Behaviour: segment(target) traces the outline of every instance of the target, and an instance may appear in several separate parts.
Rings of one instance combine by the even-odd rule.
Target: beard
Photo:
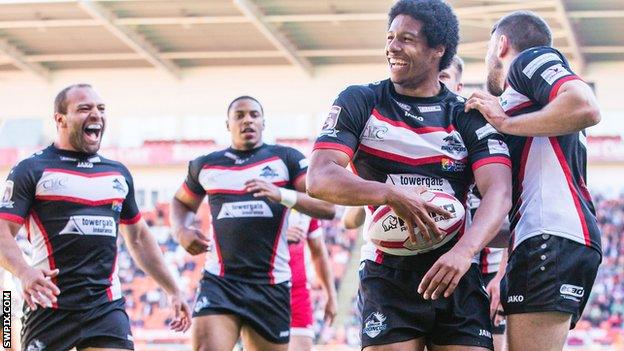
[[[83,131],[82,125],[75,127],[70,133],[69,137],[69,141],[72,146],[76,151],[85,153],[90,154],[94,154],[98,152],[100,147],[102,134],[103,134],[103,128],[100,134],[100,139],[97,144],[93,144],[87,143],[84,136]]]
[[[495,96],[501,96],[504,90],[504,82],[503,65],[501,61],[494,58],[489,60],[488,64],[487,83],[487,89],[489,93]]]

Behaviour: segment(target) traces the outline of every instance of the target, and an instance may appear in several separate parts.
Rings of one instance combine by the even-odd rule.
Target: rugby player
[[[105,103],[89,84],[76,84],[63,89],[55,99],[54,112],[57,134],[53,144],[19,163],[10,171],[0,205],[0,265],[19,278],[27,306],[22,329],[22,347],[26,350],[68,350],[74,347],[80,350],[133,350],[133,339],[117,272],[117,240],[119,231],[137,265],[153,278],[170,296],[174,318],[171,324],[172,330],[185,331],[190,327],[190,310],[165,263],[158,244],[152,236],[136,205],[132,178],[127,168],[118,162],[107,159],[97,154],[106,125]],[[28,240],[33,244],[32,265],[26,263],[14,237],[23,224],[27,228]]]
[[[575,326],[586,304],[602,258],[600,234],[591,197],[586,186],[586,167],[587,157],[585,129],[600,122],[600,113],[592,89],[573,72],[565,56],[553,47],[551,30],[543,19],[530,12],[514,12],[500,19],[493,27],[486,57],[488,93],[476,91],[466,104],[466,110],[478,109],[498,131],[506,134],[513,162],[513,206],[511,214],[511,252],[501,288],[501,299],[507,318],[508,348],[512,351],[539,351],[562,350],[569,330]]]
[[[290,207],[317,218],[334,218],[335,210],[332,204],[314,199],[303,193],[308,162],[300,152],[292,148],[278,145],[270,145],[263,142],[264,112],[260,103],[254,97],[242,96],[233,100],[228,107],[226,125],[231,135],[231,146],[190,161],[187,178],[173,198],[171,216],[173,232],[180,244],[192,255],[203,253],[210,249],[194,308],[193,350],[232,350],[240,335],[247,350],[287,350],[290,332],[290,273],[288,246],[286,236],[288,214]],[[194,215],[206,195],[209,202],[212,219],[212,239],[206,236],[192,225]]]
[[[310,287],[307,277],[305,257],[304,253],[306,242],[309,248],[312,262],[318,279],[326,294],[326,300],[324,310],[324,322],[326,326],[330,326],[335,318],[337,309],[337,295],[327,250],[323,236],[323,229],[319,220],[300,213],[296,211],[292,211],[289,218],[289,226],[287,232],[289,247],[290,259],[289,263],[292,274],[291,301],[291,336],[289,344],[289,351],[311,351],[314,337],[312,300],[310,294]]]
[[[437,0],[400,0],[390,9],[386,48],[386,54],[390,70],[390,79],[370,84],[349,87],[338,96],[315,146],[308,175],[308,191],[311,195],[334,203],[352,206],[368,206],[367,217],[377,206],[388,205],[405,221],[411,240],[415,241],[413,228],[417,226],[428,242],[431,235],[442,237],[429,212],[439,216],[450,216],[447,212],[422,200],[419,194],[425,188],[398,186],[403,183],[439,188],[463,201],[473,180],[483,192],[483,201],[474,218],[474,224],[439,249],[413,256],[395,256],[383,253],[368,242],[363,246],[360,279],[359,302],[362,318],[362,347],[366,350],[423,350],[426,345],[429,350],[492,350],[487,294],[482,288],[477,265],[472,263],[475,256],[495,235],[510,205],[511,172],[508,151],[500,134],[480,135],[487,123],[479,113],[464,113],[464,99],[448,90],[438,79],[440,71],[448,67],[456,51],[458,42],[458,22],[450,7],[444,2]],[[354,174],[344,169],[350,161],[354,167]]]
[[[500,283],[505,271],[507,254],[504,248],[485,247],[478,255],[479,269],[489,297],[490,297],[490,315],[492,319],[492,332],[494,347],[494,351],[502,351],[504,348],[504,340],[505,322],[500,304]],[[463,88],[462,77],[464,65],[463,61],[460,57],[456,55],[448,68],[440,72],[439,80],[443,83],[451,90],[459,95]],[[480,203],[480,195],[477,188],[473,187],[469,194],[467,204],[471,217],[475,215],[476,210]],[[505,220],[500,235],[508,237],[508,232],[509,225],[508,220]]]

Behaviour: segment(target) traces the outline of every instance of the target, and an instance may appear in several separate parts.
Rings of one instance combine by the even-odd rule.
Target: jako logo
[[[508,297],[507,303],[520,303],[524,301],[524,299],[523,295],[512,295]]]

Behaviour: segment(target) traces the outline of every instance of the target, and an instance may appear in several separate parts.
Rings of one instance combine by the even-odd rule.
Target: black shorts
[[[248,283],[220,277],[204,272],[199,288],[194,307],[193,317],[218,314],[233,314],[241,318],[243,322],[251,327],[259,334],[272,343],[284,344],[289,342],[290,332],[290,281],[274,285]]]
[[[438,345],[455,345],[476,346],[493,349],[488,297],[482,286],[478,266],[474,263],[461,280],[453,294],[448,298],[441,297],[436,300],[424,300],[417,290],[418,286],[427,270],[401,270],[379,264],[367,260],[360,268],[360,287],[358,293],[358,304],[362,321],[362,348],[373,345],[380,345],[400,342],[417,338],[425,338],[427,343]]]
[[[601,261],[601,254],[594,249],[565,238],[544,234],[527,239],[514,249],[509,259],[505,276],[501,284],[501,299],[506,315],[536,312],[556,311],[572,314],[571,329],[575,326],[580,317],[587,302]]]
[[[505,331],[506,324],[506,320],[504,319],[499,323],[498,327],[494,325],[494,320],[492,320],[492,334],[497,335],[503,335]],[[482,274],[482,277],[485,288],[490,283],[495,276],[496,276],[497,272],[494,272],[490,273]]]
[[[81,349],[89,347],[104,348],[112,348],[134,350],[129,318],[124,309],[125,303],[122,298],[96,307],[89,310],[62,310],[38,307],[35,311],[27,310],[22,319],[22,326],[21,341],[23,350],[69,350],[75,347]]]

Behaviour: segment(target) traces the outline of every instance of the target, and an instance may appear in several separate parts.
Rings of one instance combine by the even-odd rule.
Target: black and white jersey
[[[194,196],[207,195],[212,218],[214,248],[207,256],[205,270],[209,273],[228,278],[252,283],[267,284],[276,284],[290,280],[289,253],[286,235],[289,208],[263,197],[257,198],[245,190],[245,182],[252,179],[262,179],[277,186],[294,190],[294,185],[297,179],[305,175],[307,170],[307,159],[297,150],[286,146],[264,144],[260,147],[246,151],[241,151],[230,148],[205,155],[190,162],[187,177],[183,187],[188,193]]]
[[[507,140],[514,161],[513,170],[514,190],[512,211],[510,216],[513,248],[528,238],[545,233],[566,238],[600,250],[600,234],[591,197],[586,186],[586,164],[587,156],[585,131],[554,137],[526,137],[508,136]],[[513,61],[507,80],[507,86],[500,100],[503,108],[509,116],[514,116],[540,110],[556,97],[558,91],[562,84],[570,80],[579,79],[571,70],[567,61],[561,53],[552,47],[536,47],[525,50]]]
[[[0,218],[25,225],[28,237],[33,246],[32,263],[34,267],[59,269],[59,275],[54,279],[61,292],[53,308],[66,309],[88,309],[103,303],[122,298],[120,283],[117,273],[117,240],[119,223],[132,224],[140,221],[140,213],[135,202],[133,181],[129,171],[121,163],[110,160],[96,154],[87,154],[57,149],[53,145],[16,164],[9,174],[0,206]]]
[[[422,186],[452,194],[465,204],[468,188],[473,182],[473,171],[488,163],[501,163],[510,166],[509,152],[501,134],[489,132],[493,129],[477,111],[464,112],[465,99],[451,92],[444,86],[437,96],[426,98],[418,98],[401,95],[396,92],[390,79],[376,83],[349,87],[339,95],[331,109],[322,131],[315,144],[314,149],[333,149],[342,151],[351,157],[354,172],[364,179],[404,186]],[[369,240],[362,248],[362,258],[384,264],[412,269],[417,266],[418,256],[400,257],[382,253]],[[367,212],[366,229],[374,208],[369,207]]]

